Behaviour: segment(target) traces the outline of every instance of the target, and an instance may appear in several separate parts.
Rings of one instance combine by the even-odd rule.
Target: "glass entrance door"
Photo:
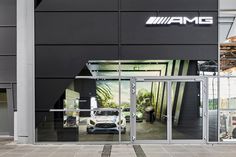
[[[132,141],[140,141],[138,140],[144,141],[155,140],[161,142],[167,142],[168,138],[168,117],[169,119],[168,112],[168,105],[167,81],[160,81],[156,80],[152,81],[138,80],[133,79],[131,82],[131,99],[133,106],[132,121],[135,125],[134,126],[134,133],[132,137]]]
[[[153,141],[156,143],[181,143],[185,142],[187,143],[191,142],[201,143],[206,142],[206,132],[205,128],[207,115],[206,114],[206,101],[207,103],[205,80],[200,78],[198,79],[193,78],[181,79],[154,79],[136,78],[132,78],[130,82],[131,100],[131,121],[133,128],[131,134],[131,141],[135,143],[147,141],[149,143]]]
[[[206,88],[204,80],[175,80],[171,82],[171,106],[172,110],[171,127],[171,135],[172,141],[173,143],[183,141],[190,141],[188,140],[199,142],[204,142],[206,138],[205,137],[206,115]]]

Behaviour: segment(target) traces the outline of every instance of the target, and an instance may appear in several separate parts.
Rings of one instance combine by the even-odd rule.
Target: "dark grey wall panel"
[[[0,55],[3,54],[16,54],[16,28],[14,27],[0,27]]]
[[[16,25],[16,0],[0,0],[0,25]]]
[[[121,6],[122,10],[135,11],[177,11],[179,10],[183,11],[200,10],[213,10],[217,11],[218,9],[218,0],[121,0]]]
[[[16,56],[0,56],[0,82],[15,82],[16,80]]]
[[[147,20],[150,16],[156,16],[156,13],[146,12],[126,12],[122,13],[121,24],[121,40],[122,44],[217,44],[217,34],[218,30],[217,19],[217,13],[215,12],[206,13],[202,12],[199,14],[202,16],[214,16],[214,25],[201,25],[203,26],[193,24],[183,25],[170,25],[146,26],[145,24]],[[198,16],[198,13],[190,12],[161,12],[158,16],[184,16],[191,17]]]
[[[54,106],[57,101],[61,99],[60,98],[63,94],[65,90],[68,86],[74,79],[36,79],[35,82],[35,89],[36,91],[35,95],[36,95],[35,99],[35,103],[36,119],[35,118],[36,128],[45,116],[45,111],[48,111],[55,108]]]
[[[36,111],[39,110],[45,110],[49,111],[49,109],[53,109],[55,104],[57,100],[58,101],[60,97],[63,93],[65,90],[74,79],[37,79],[35,80],[36,82]]]
[[[162,45],[144,46],[140,46],[136,45],[138,46],[122,46],[121,49],[121,59],[128,59],[135,60],[135,59],[139,60],[146,59],[144,60],[155,59],[165,59],[163,60],[169,59],[194,60],[217,60],[218,45]]]
[[[111,11],[118,10],[118,0],[78,0],[42,0],[41,2],[36,9],[36,11]]]
[[[99,60],[108,59],[106,60],[113,59],[118,59],[118,47],[116,46],[61,46],[57,45],[59,46],[36,46],[36,77],[66,77],[73,78],[77,75],[79,74],[79,73],[85,65],[88,60]]]
[[[61,12],[53,12],[49,13],[41,12],[36,12],[36,44],[113,44],[117,43],[118,26],[117,22],[118,14],[116,13],[92,12],[67,12],[69,13]]]

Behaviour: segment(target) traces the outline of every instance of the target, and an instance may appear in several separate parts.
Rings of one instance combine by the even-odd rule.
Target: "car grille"
[[[100,123],[95,125],[97,126],[95,127],[102,128],[112,128],[116,127],[116,124],[112,123]]]
[[[130,121],[130,116],[125,116],[126,121]]]

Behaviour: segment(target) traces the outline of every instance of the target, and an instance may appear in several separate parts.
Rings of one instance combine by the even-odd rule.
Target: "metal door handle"
[[[132,141],[135,141],[136,139],[136,137],[134,136],[132,136]]]
[[[132,117],[135,118],[136,116],[136,114],[134,113],[132,113]]]

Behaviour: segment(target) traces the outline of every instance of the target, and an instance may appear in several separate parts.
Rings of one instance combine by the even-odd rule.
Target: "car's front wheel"
[[[87,128],[87,134],[91,134],[92,133],[91,129]]]
[[[232,137],[235,138],[236,138],[236,128],[234,128],[232,132]]]
[[[124,134],[126,133],[126,129],[125,127],[121,133]]]

